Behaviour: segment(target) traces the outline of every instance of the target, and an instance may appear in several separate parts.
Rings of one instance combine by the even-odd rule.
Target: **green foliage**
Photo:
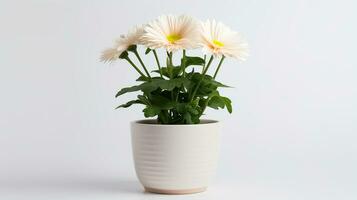
[[[144,104],[139,100],[132,100],[124,104],[120,105],[117,107],[116,108],[116,109],[121,108],[127,108],[134,104]]]
[[[193,57],[185,56],[182,60],[181,62],[184,62],[185,67],[187,67],[193,65],[203,65],[205,64],[205,60],[199,57]]]
[[[162,67],[158,67],[158,69],[153,71],[156,76],[147,77],[143,75],[136,80],[140,83],[138,85],[123,88],[117,92],[116,97],[133,92],[140,92],[137,98],[119,106],[116,108],[126,108],[136,104],[141,104],[145,106],[143,112],[145,117],[156,117],[159,123],[166,124],[196,124],[200,122],[200,119],[207,107],[215,109],[222,109],[226,108],[230,114],[232,111],[231,99],[220,95],[218,89],[222,87],[229,87],[217,81],[211,76],[206,74],[207,69],[211,63],[206,64],[205,59],[183,55],[179,66],[172,65],[172,54],[168,54],[166,66]],[[186,69],[190,66],[199,66],[198,68],[207,67],[202,69],[202,74],[193,70],[188,73]],[[149,53],[152,49],[147,49],[145,54]]]

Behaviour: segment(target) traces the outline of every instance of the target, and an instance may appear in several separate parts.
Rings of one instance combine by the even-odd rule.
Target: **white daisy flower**
[[[207,20],[206,22],[202,22],[200,32],[201,41],[200,43],[205,53],[210,53],[216,56],[220,56],[233,57],[241,61],[244,61],[248,55],[248,45],[242,36],[237,32],[233,31],[228,27],[222,23],[214,20]]]
[[[117,49],[113,48],[107,48],[109,49],[105,49],[102,53],[101,58],[100,56],[100,61],[104,62],[108,62],[110,63],[118,59],[120,55],[122,52],[117,51]]]
[[[172,15],[162,15],[155,20],[149,23],[145,28],[145,32],[142,38],[143,44],[152,49],[161,48],[166,48],[166,50],[170,52],[175,51],[179,49],[188,49],[198,47],[197,39],[198,33],[198,29],[197,31],[198,24],[196,20],[189,16],[185,15],[176,16]]]
[[[132,45],[141,44],[140,39],[144,33],[144,29],[142,25],[138,25],[140,26],[136,26],[129,30],[127,34],[125,35],[121,35],[115,42],[114,46],[111,48],[104,50],[100,59],[103,62],[112,62],[118,59],[120,55],[124,52]]]

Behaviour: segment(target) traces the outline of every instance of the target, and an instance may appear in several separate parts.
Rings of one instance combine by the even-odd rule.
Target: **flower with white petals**
[[[140,39],[142,36],[144,32],[144,30],[143,26],[136,26],[131,29],[130,29],[126,35],[121,35],[115,42],[114,46],[103,51],[100,60],[104,62],[112,62],[118,59],[120,55],[124,52],[132,45],[141,44]]]
[[[194,48],[198,46],[197,40],[198,32],[197,28],[199,24],[192,17],[185,15],[176,16],[172,15],[162,15],[155,20],[149,23],[145,28],[145,32],[142,38],[143,44],[152,49],[161,48],[166,48],[166,50],[170,52],[175,51],[181,49],[189,49]]]
[[[210,53],[216,56],[220,56],[233,57],[241,61],[244,61],[248,55],[248,46],[246,42],[242,36],[237,32],[233,31],[228,27],[222,23],[214,20],[209,20],[201,23],[200,34],[201,39],[199,44],[202,46],[205,53]]]

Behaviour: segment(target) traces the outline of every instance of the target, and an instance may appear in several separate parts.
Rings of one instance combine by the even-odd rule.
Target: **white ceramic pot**
[[[184,194],[201,192],[206,189],[215,171],[217,162],[218,150],[219,122],[211,120],[201,120],[201,124],[189,125],[167,125],[157,124],[155,120],[141,120],[132,122],[131,127],[133,152],[136,174],[147,192],[174,194]]]

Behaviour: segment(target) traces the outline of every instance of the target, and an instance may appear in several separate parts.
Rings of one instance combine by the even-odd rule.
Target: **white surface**
[[[357,199],[357,193],[357,135],[357,63],[356,54],[357,38],[355,1],[340,0],[244,1],[237,0],[225,1],[137,1],[106,1],[0,0],[0,187],[0,199],[59,199],[100,199],[124,199],[129,196],[139,199],[151,198],[151,196],[125,191],[141,191],[137,182],[125,185],[121,181],[136,181],[131,154],[129,121],[142,118],[141,107],[116,111],[112,108],[135,95],[128,95],[120,99],[113,98],[117,89],[133,84],[134,72],[123,62],[108,66],[98,62],[99,52],[111,44],[113,38],[126,31],[131,25],[142,23],[163,13],[189,13],[201,19],[215,18],[240,31],[245,35],[251,45],[251,56],[247,62],[240,64],[232,60],[225,62],[218,79],[236,88],[221,91],[234,100],[234,112],[231,116],[224,111],[208,111],[207,117],[224,121],[220,159],[216,181],[212,189],[213,199],[346,199]],[[147,57],[146,61],[154,63],[153,57]]]
[[[343,189],[330,189],[318,187],[311,187],[307,186],[301,187],[293,187],[285,185],[272,185],[244,183],[243,184],[219,183],[209,188],[206,192],[188,195],[163,195],[147,193],[143,192],[140,184],[135,180],[123,180],[112,177],[109,179],[89,179],[75,180],[71,179],[61,180],[23,182],[15,185],[7,184],[7,188],[2,188],[1,196],[3,200],[33,199],[40,200],[57,199],[76,200],[80,199],[93,200],[101,199],[110,200],[114,199],[145,200],[159,200],[163,199],[180,200],[206,200],[227,199],[262,200],[278,200],[325,199],[356,199],[352,192],[347,192]]]

